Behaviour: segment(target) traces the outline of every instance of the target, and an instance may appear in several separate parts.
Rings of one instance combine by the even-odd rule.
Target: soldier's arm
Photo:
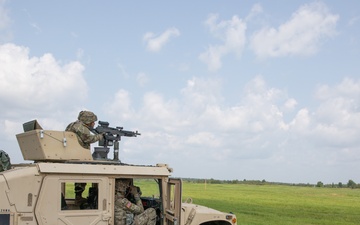
[[[132,203],[132,202],[125,198],[122,201],[122,203],[126,209],[126,211],[130,212],[136,215],[141,213],[144,212],[144,211],[141,200],[140,198],[135,198],[136,204]]]
[[[79,128],[79,132],[78,134],[81,139],[84,143],[86,143],[90,144],[103,139],[103,134],[100,134],[92,135],[87,127],[83,126],[80,130]]]
[[[83,135],[82,139],[83,141],[83,142],[91,144],[89,143],[93,143],[103,139],[103,135],[102,134],[98,134],[94,135],[88,134],[90,135]]]
[[[140,213],[144,212],[144,210],[142,202],[140,198],[140,195],[138,194],[134,194],[135,201],[137,206],[138,206],[140,210],[139,214]]]

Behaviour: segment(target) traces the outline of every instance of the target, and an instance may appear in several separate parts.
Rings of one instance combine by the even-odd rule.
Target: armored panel
[[[53,161],[76,160],[93,160],[90,150],[84,148],[80,145],[78,141],[75,133],[66,131],[61,131],[41,130],[37,129],[16,135],[24,160],[45,161]]]
[[[43,129],[37,121],[38,120],[32,120],[34,121],[30,121],[23,124],[23,126],[24,132],[25,132],[38,129],[42,130]]]

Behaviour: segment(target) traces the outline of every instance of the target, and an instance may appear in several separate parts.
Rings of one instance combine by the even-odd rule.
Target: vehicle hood
[[[201,224],[206,222],[215,221],[222,221],[222,222],[218,224],[226,225],[225,224],[231,225],[235,225],[236,223],[236,217],[234,214],[230,213],[226,213],[207,207],[190,203],[183,203],[182,206],[182,212],[184,224]]]

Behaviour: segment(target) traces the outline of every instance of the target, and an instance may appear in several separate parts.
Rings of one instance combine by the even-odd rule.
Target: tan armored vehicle
[[[160,164],[153,166],[130,165],[122,163],[115,158],[111,160],[104,157],[108,151],[108,146],[113,143],[102,144],[103,148],[95,150],[96,154],[91,155],[90,151],[81,147],[77,140],[76,133],[61,131],[43,130],[35,120],[24,124],[24,133],[16,135],[24,159],[34,161],[33,163],[12,165],[12,169],[0,172],[0,225],[114,225],[114,215],[115,179],[122,178],[132,178],[135,185],[140,186],[142,193],[141,198],[144,208],[153,207],[157,214],[157,225],[237,225],[236,215],[229,213],[224,213],[203,206],[192,204],[191,201],[182,202],[182,183],[180,179],[170,178],[172,170],[165,164]],[[81,203],[76,201],[75,192],[78,183],[86,184]],[[114,156],[118,147],[115,143],[119,138],[115,141],[114,150]],[[119,131],[123,129],[115,128]]]

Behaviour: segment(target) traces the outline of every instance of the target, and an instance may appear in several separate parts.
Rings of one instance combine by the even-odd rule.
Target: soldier
[[[78,116],[78,120],[74,122],[69,124],[66,128],[66,131],[71,131],[77,134],[77,137],[79,142],[81,146],[85,148],[90,149],[90,144],[103,139],[103,134],[99,134],[93,135],[89,131],[94,128],[95,122],[97,121],[97,117],[93,112],[87,111],[81,111]]]
[[[156,225],[156,212],[154,208],[149,208],[144,211],[144,210],[140,196],[141,192],[139,188],[131,185],[132,179],[116,179],[115,190],[116,191],[115,198],[115,225]],[[129,187],[129,193],[133,194],[135,200],[135,204],[126,198],[126,191]]]
[[[9,155],[4,151],[2,150],[0,150],[0,172],[11,169],[11,164]]]
[[[97,121],[97,117],[93,112],[87,111],[81,111],[78,116],[78,120],[69,124],[66,128],[66,131],[70,131],[74,132],[77,136],[78,141],[79,143],[82,147],[90,150],[90,144],[103,139],[103,134],[98,134],[94,135],[90,133],[90,130],[94,128],[95,122]],[[86,185],[86,183],[75,183],[75,203],[76,205],[80,205],[82,203],[86,202],[86,199],[82,197],[82,194],[85,189]]]

